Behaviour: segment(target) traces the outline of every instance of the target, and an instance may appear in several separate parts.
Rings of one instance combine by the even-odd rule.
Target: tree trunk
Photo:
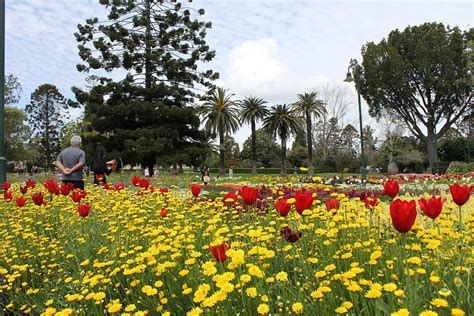
[[[429,162],[427,171],[430,173],[434,173],[435,171],[435,160],[436,152],[435,143],[435,139],[433,135],[430,136],[426,138],[426,142],[428,157],[428,162]]]
[[[286,152],[286,137],[281,137],[280,135],[281,141],[281,171],[280,175],[282,176],[286,176],[287,175],[287,171]]]
[[[251,124],[251,134],[252,140],[251,138],[252,146],[252,174],[257,174],[256,165],[256,126],[255,121],[256,120],[252,119]]]
[[[306,113],[307,133],[307,137],[308,157],[308,166],[309,174],[312,175],[314,174],[313,163],[313,157],[312,140],[312,136],[311,129],[312,125],[311,118],[311,113],[307,110],[306,109]]]
[[[225,155],[224,132],[222,128],[220,129],[219,130],[219,145],[220,149],[219,158],[219,174],[220,176],[224,176],[225,174]]]
[[[434,132],[435,126],[434,128],[434,123],[433,118],[428,118],[427,123],[427,137],[425,138],[425,142],[427,147],[428,161],[429,162],[427,172],[432,173],[436,170],[434,170],[436,155],[436,151],[435,144],[436,136]]]
[[[183,162],[179,162],[178,167],[178,173],[182,174],[183,172]]]

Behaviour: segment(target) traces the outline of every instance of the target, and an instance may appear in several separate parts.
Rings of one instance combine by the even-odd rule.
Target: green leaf
[[[376,301],[376,308],[381,311],[385,313],[386,315],[390,315],[391,313],[390,307],[382,300],[381,299]]]

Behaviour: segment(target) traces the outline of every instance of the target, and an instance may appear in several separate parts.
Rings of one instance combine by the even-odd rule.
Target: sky
[[[473,26],[473,1],[440,1],[338,0],[333,1],[303,0],[194,0],[191,5],[205,10],[204,20],[212,22],[213,26],[208,33],[207,42],[216,52],[216,58],[207,65],[221,74],[218,84],[229,89],[240,99],[250,95],[262,98],[271,105],[296,101],[296,94],[312,91],[325,84],[338,85],[352,95],[354,102],[349,108],[348,122],[357,124],[357,99],[353,84],[343,83],[351,57],[361,60],[361,47],[369,41],[378,42],[388,35],[390,31],[428,22],[440,22],[465,29]],[[97,0],[6,0],[6,50],[5,73],[17,76],[24,89],[18,107],[23,107],[29,103],[31,94],[42,83],[53,83],[67,98],[73,98],[71,86],[83,86],[86,75],[77,71],[76,66],[80,61],[74,35],[78,24],[84,24],[87,18],[104,17],[106,12]],[[241,145],[250,133],[249,126],[243,126],[234,136]],[[368,116],[366,107],[363,103],[363,122],[376,125],[376,121]],[[76,117],[81,114],[76,111],[72,115]]]

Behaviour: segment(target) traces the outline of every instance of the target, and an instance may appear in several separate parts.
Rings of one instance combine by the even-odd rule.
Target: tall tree
[[[257,174],[256,166],[257,156],[256,151],[256,122],[262,119],[268,115],[269,111],[265,106],[266,102],[262,99],[257,98],[253,97],[247,97],[241,102],[240,107],[240,111],[239,116],[241,121],[245,123],[249,123],[251,126],[251,132],[252,162],[252,174]]]
[[[286,104],[280,104],[271,107],[269,115],[263,119],[263,127],[268,133],[274,137],[279,136],[281,143],[281,176],[287,176],[287,164],[286,153],[287,149],[286,145],[287,141],[291,134],[297,133],[303,126],[302,122],[296,112],[291,107]]]
[[[256,129],[256,153],[258,166],[265,167],[265,168],[276,167],[278,166],[279,154],[281,150],[280,146],[275,142],[275,138],[270,135],[262,129]],[[252,158],[252,138],[250,135],[244,142],[242,148],[241,155],[241,159],[247,160]]]
[[[226,89],[218,87],[204,103],[200,108],[200,113],[204,118],[205,126],[205,130],[215,135],[217,134],[219,138],[219,175],[225,175],[225,136],[232,133],[236,132],[239,126],[238,119],[237,101],[232,100],[233,94]]]
[[[100,0],[99,3],[109,10],[108,21],[101,22],[96,18],[87,19],[85,25],[79,25],[75,35],[79,45],[79,55],[84,63],[77,66],[79,71],[86,72],[99,69],[114,73],[122,79],[117,81],[104,76],[97,76],[89,80],[88,92],[73,87],[78,102],[85,105],[85,120],[91,125],[86,134],[96,134],[94,141],[100,141],[117,156],[130,163],[141,163],[151,170],[155,161],[165,165],[174,164],[190,163],[195,152],[201,150],[206,140],[205,133],[199,130],[199,118],[193,105],[196,98],[200,98],[202,93],[219,75],[211,70],[199,71],[197,65],[211,61],[216,54],[206,45],[205,38],[211,24],[198,20],[198,16],[204,14],[204,10],[195,10],[175,1],[151,0],[133,1],[117,0]]]
[[[8,161],[28,160],[28,154],[25,145],[29,141],[30,137],[30,128],[25,122],[27,119],[27,117],[23,110],[19,109],[15,107],[5,106],[5,156]]]
[[[25,111],[28,115],[28,121],[33,133],[39,136],[39,141],[42,149],[41,156],[41,161],[46,168],[50,169],[60,149],[60,132],[64,124],[64,116],[60,111],[66,108],[67,101],[55,86],[51,84],[43,84],[36,89],[32,94],[30,103],[25,107]]]
[[[4,100],[6,105],[12,105],[18,103],[20,99],[20,95],[23,90],[21,85],[17,77],[12,74],[7,75],[9,76],[5,76],[5,95]]]
[[[298,114],[303,116],[306,121],[307,148],[308,150],[308,164],[309,174],[314,174],[313,163],[313,150],[312,127],[312,116],[319,117],[326,112],[325,104],[321,100],[317,99],[317,92],[309,92],[311,93],[297,94],[298,101],[293,104],[294,109]]]
[[[387,38],[376,44],[372,42],[367,43],[362,49],[363,60],[360,86],[360,92],[368,103],[370,116],[379,117],[385,109],[393,110],[404,122],[413,135],[425,142],[429,160],[429,169],[433,170],[435,155],[435,141],[443,135],[449,127],[461,118],[472,105],[472,87],[468,64],[468,41],[474,37],[474,28],[463,33],[458,27],[451,28],[439,23],[426,23],[419,26],[408,27],[403,31],[395,30],[390,33]]]

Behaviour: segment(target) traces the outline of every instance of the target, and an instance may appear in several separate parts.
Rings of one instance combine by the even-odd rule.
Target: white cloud
[[[240,98],[251,95],[262,98],[272,103],[286,103],[294,101],[297,93],[306,92],[313,89],[318,84],[328,79],[321,76],[307,76],[299,74],[297,69],[292,68],[287,64],[287,60],[280,55],[278,42],[272,36],[259,39],[246,41],[231,50],[229,54],[229,61],[226,70],[226,75],[223,80],[226,88],[230,88]]]

